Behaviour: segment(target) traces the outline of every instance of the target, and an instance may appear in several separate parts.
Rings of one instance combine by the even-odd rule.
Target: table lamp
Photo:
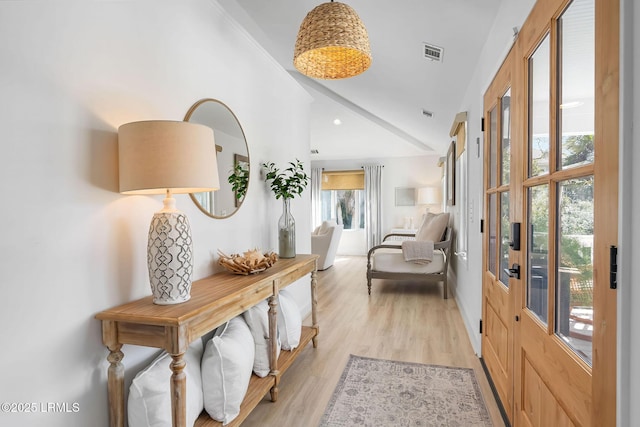
[[[190,225],[185,214],[176,209],[176,202],[172,194],[219,190],[219,183],[213,130],[209,127],[193,123],[173,121],[141,121],[121,125],[118,130],[119,172],[119,193],[141,195],[166,194],[163,209],[154,214],[149,230],[147,259],[150,283],[155,304],[165,305],[182,303],[190,299],[193,267],[193,249]]]
[[[440,191],[438,187],[423,187],[418,189],[417,200],[417,205],[427,205],[425,214],[429,212],[429,205],[435,205],[441,203]]]

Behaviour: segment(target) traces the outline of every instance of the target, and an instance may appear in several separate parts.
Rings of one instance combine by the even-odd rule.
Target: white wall
[[[106,387],[107,350],[102,346],[100,322],[93,318],[98,311],[150,294],[146,268],[147,231],[152,214],[161,208],[162,197],[124,196],[117,193],[117,127],[126,122],[149,119],[181,120],[190,106],[200,98],[210,97],[222,100],[235,112],[246,133],[251,157],[251,180],[246,200],[238,213],[226,220],[212,220],[201,213],[186,195],[176,195],[178,207],[188,214],[194,234],[195,277],[200,278],[212,272],[217,248],[233,253],[257,246],[277,250],[276,224],[282,208],[259,178],[259,162],[273,161],[281,165],[297,156],[309,166],[308,117],[310,96],[231,20],[214,0],[175,1],[139,0],[134,2],[61,0],[54,2],[0,2],[0,94],[0,127],[3,131],[0,179],[6,203],[1,219],[5,230],[0,243],[2,270],[0,312],[2,335],[0,402],[78,402],[79,413],[43,414],[0,414],[0,425],[108,426]],[[128,379],[155,352],[138,347],[124,346]],[[309,230],[310,204],[304,196],[291,204],[299,230]],[[308,282],[296,284],[296,297],[308,308]],[[311,251],[308,233],[298,233],[298,253]]]
[[[425,206],[395,206],[395,188],[400,187],[416,188],[435,185],[440,186],[441,169],[437,165],[439,155],[434,154],[426,156],[355,160],[312,161],[313,167],[321,167],[327,171],[344,170],[359,170],[363,165],[374,164],[384,165],[382,182],[383,194],[383,234],[389,233],[392,228],[404,228],[405,217],[412,217],[416,229],[425,210]],[[367,251],[364,232],[360,230],[344,230],[337,253],[343,255],[366,255]],[[435,212],[441,210],[437,205],[429,208]]]
[[[640,399],[640,335],[640,315],[637,310],[640,305],[640,293],[638,289],[638,277],[640,277],[640,267],[637,262],[640,251],[640,229],[636,216],[640,209],[640,176],[637,165],[640,164],[640,150],[638,146],[640,139],[640,84],[633,81],[640,69],[640,31],[636,25],[640,20],[640,8],[635,0],[621,0],[621,88],[620,92],[622,105],[621,116],[622,125],[621,129],[620,170],[621,174],[619,194],[620,198],[619,260],[618,315],[618,379],[617,383],[618,411],[618,426],[633,426],[640,425],[640,407],[637,403]]]

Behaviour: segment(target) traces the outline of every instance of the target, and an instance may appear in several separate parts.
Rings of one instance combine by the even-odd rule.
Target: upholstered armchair
[[[319,255],[317,267],[318,270],[325,270],[333,265],[340,239],[344,227],[334,221],[324,221],[321,225],[316,228],[312,234],[311,241],[312,253]]]

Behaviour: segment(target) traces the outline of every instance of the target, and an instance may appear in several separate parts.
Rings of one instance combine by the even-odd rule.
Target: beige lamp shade
[[[173,193],[190,193],[215,190],[219,189],[219,182],[216,158],[216,150],[212,128],[206,126],[188,122],[176,121],[139,121],[119,126],[118,133],[119,167],[119,185],[121,194],[164,194],[168,189]]]
[[[309,77],[321,79],[341,79],[355,76],[367,70],[371,63],[371,55],[368,35],[364,25],[353,8],[345,4],[332,1],[319,5],[307,14],[300,26],[294,50],[294,66],[303,74]]]
[[[436,187],[423,187],[418,189],[417,200],[417,205],[430,205],[437,204],[441,203],[440,190]]]

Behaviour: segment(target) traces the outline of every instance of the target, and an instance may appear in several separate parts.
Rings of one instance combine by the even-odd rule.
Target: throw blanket
[[[427,264],[432,261],[433,257],[434,245],[434,241],[402,241],[402,249],[404,260],[408,262],[412,262],[422,264]]]

